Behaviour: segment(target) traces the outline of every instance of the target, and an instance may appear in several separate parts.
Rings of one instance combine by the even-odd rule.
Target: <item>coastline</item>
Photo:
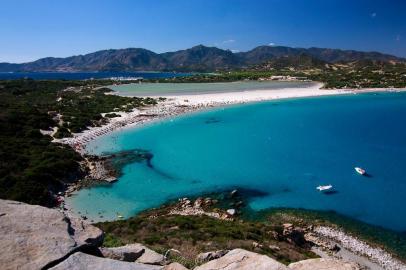
[[[357,90],[347,89],[343,90],[339,89],[322,89],[323,83],[318,83],[313,86],[306,88],[290,88],[274,90],[257,90],[236,92],[201,94],[171,95],[165,96],[165,101],[160,101],[157,105],[140,109],[136,109],[131,112],[113,112],[121,116],[110,119],[109,123],[100,127],[92,127],[80,133],[73,134],[73,137],[58,139],[53,140],[57,142],[71,145],[74,149],[82,155],[86,153],[86,144],[98,137],[117,130],[138,126],[151,122],[201,110],[232,105],[243,104],[257,102],[283,99],[346,94],[355,93]],[[162,97],[159,95],[152,95],[149,97],[156,98]],[[110,94],[119,95],[118,91]]]
[[[105,183],[109,184],[116,181],[115,172],[105,167],[103,163],[102,158],[89,152],[86,148],[87,144],[101,136],[106,135],[112,132],[130,128],[140,127],[145,124],[204,110],[242,104],[293,98],[301,98],[321,96],[351,94],[356,92],[351,89],[342,90],[340,89],[327,90],[322,88],[323,83],[317,83],[309,88],[290,88],[275,90],[259,90],[235,92],[204,94],[166,96],[165,101],[160,101],[157,105],[145,107],[141,109],[135,109],[131,112],[113,112],[120,115],[119,117],[111,118],[107,124],[99,127],[92,127],[80,133],[73,134],[73,136],[60,139],[54,139],[53,142],[67,144],[69,145],[84,158],[84,162],[83,167],[87,167],[88,172],[84,182],[81,178],[78,182],[69,185],[64,191],[62,199],[64,203],[62,208],[68,209],[66,211],[71,212],[71,206],[66,201],[64,197],[70,197],[77,191],[93,182],[95,183]],[[96,160],[94,164],[88,160],[88,156],[92,156]],[[108,94],[119,94],[117,91]],[[159,98],[159,96],[150,96],[154,98]]]
[[[265,101],[283,99],[333,95],[352,94],[374,92],[393,92],[404,91],[405,89],[327,89],[321,89],[321,83],[316,86],[307,88],[298,88],[275,90],[259,90],[239,92],[207,94],[166,96],[166,100],[160,102],[156,105],[127,113],[123,112],[115,112],[121,116],[112,119],[105,126],[91,128],[70,138],[65,138],[55,141],[68,144],[82,155],[87,155],[86,144],[100,136],[104,135],[117,130],[136,127],[148,123],[181,115],[207,109],[231,105]],[[403,264],[383,249],[379,250],[379,253],[375,253],[376,249],[372,246],[343,231],[334,231],[334,228],[324,228],[323,230],[317,231],[319,239],[323,237],[335,242],[339,242],[344,249],[352,255],[359,256],[384,267],[383,269],[402,269]],[[68,196],[81,186],[73,184],[66,193]],[[70,205],[65,205],[70,213]],[[375,259],[370,255],[379,256]],[[361,246],[363,250],[356,249]],[[330,253],[325,256],[332,256]],[[151,96],[156,98],[159,96]]]

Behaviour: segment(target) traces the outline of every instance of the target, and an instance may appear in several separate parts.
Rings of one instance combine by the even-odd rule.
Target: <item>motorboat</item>
[[[356,167],[354,168],[357,173],[361,175],[365,175],[366,173],[367,172],[363,169],[359,167]]]
[[[331,185],[321,185],[316,188],[316,189],[322,192],[324,191],[328,191],[332,189],[334,187]]]

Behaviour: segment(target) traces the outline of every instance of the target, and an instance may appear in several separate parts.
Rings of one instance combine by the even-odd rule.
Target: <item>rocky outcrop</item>
[[[111,259],[124,261],[131,262],[137,262],[147,264],[158,265],[162,265],[166,262],[164,256],[140,244],[129,244],[124,246],[112,248],[101,248],[100,250],[103,256]]]
[[[298,227],[294,227],[293,224],[287,223],[283,225],[283,230],[282,237],[287,241],[298,246],[303,247],[310,244],[305,238],[305,232],[302,228]]]
[[[0,264],[3,270],[12,269],[39,269],[50,266],[64,259],[72,253],[82,249],[87,249],[101,244],[103,239],[103,234],[101,230],[79,219],[67,216],[57,210],[13,201],[4,200],[0,200]]]
[[[107,258],[103,258],[90,255],[79,252],[77,252],[59,264],[49,269],[56,270],[89,270],[87,269],[96,270],[132,270],[160,270],[164,267],[161,266],[147,265],[133,262],[127,262],[119,261]]]
[[[334,270],[359,270],[360,268],[357,264],[350,262],[346,262],[338,260],[332,259],[327,259],[319,258],[317,259],[311,259],[300,261],[295,263],[291,263],[289,266],[290,269],[297,270],[327,270],[325,269]]]
[[[163,265],[165,263],[165,259],[164,256],[150,249],[149,249],[142,245],[138,244],[138,245],[144,249],[144,253],[135,261],[137,262],[147,264],[159,265]]]
[[[226,250],[218,250],[216,251],[212,251],[198,254],[197,259],[197,260],[202,261],[208,261],[220,258],[225,255],[230,251]]]
[[[168,214],[169,215],[195,216],[202,216],[204,215],[218,219],[228,220],[232,220],[232,215],[231,215],[225,211],[213,211],[209,208],[218,202],[210,198],[197,198],[194,202],[186,198],[179,199],[177,204],[173,205],[172,210],[171,208]],[[237,214],[233,208],[234,211],[233,214]]]
[[[221,258],[214,260],[195,268],[195,270],[211,270],[215,269],[228,270],[250,270],[254,269],[259,270],[289,270],[286,266],[267,256],[251,252],[241,249],[234,249]]]

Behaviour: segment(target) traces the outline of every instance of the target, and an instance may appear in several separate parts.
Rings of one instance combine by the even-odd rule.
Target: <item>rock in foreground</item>
[[[134,262],[139,258],[142,256],[145,251],[145,250],[142,245],[136,244],[129,244],[127,245],[118,247],[108,248],[101,248],[100,250],[103,256],[104,257],[116,260],[124,261],[129,262]]]
[[[147,264],[159,265],[163,265],[165,263],[165,259],[163,255],[156,252],[150,249],[149,249],[142,245],[138,244],[139,245],[144,249],[144,253],[135,261],[137,262]]]
[[[103,256],[111,259],[124,261],[131,262],[137,262],[147,264],[162,265],[166,262],[164,256],[140,244],[136,243],[137,244],[129,244],[124,246],[112,248],[101,248],[101,252]]]
[[[194,269],[197,270],[211,270],[215,269],[230,270],[253,270],[251,269],[260,270],[289,270],[286,266],[267,256],[251,252],[241,249],[234,249],[221,258],[213,260]]]
[[[111,259],[98,257],[86,254],[79,252],[77,252],[65,260],[61,263],[50,269],[55,270],[89,270],[87,269],[96,270],[150,270],[158,270],[162,269],[162,266],[145,265],[140,263],[119,261]]]
[[[103,234],[101,230],[76,218],[69,218],[62,213],[56,210],[34,205],[30,205],[18,202],[5,200],[0,200],[0,264],[3,270],[14,269],[40,269],[65,258],[74,252],[86,247],[101,245],[103,238]]]

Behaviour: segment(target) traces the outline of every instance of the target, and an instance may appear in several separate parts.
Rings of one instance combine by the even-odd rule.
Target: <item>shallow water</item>
[[[248,91],[251,90],[271,90],[293,88],[305,88],[317,85],[317,83],[311,82],[297,82],[293,81],[291,82],[269,81],[237,81],[239,82],[211,83],[142,83],[126,84],[109,87],[116,91],[119,95],[126,96],[165,96],[178,95],[201,94]]]
[[[127,217],[145,209],[158,206],[169,199],[234,187],[242,187],[266,192],[267,196],[252,198],[249,206],[256,210],[272,207],[289,207],[322,210],[333,210],[361,221],[400,231],[406,230],[406,130],[406,93],[367,93],[369,94],[283,100],[213,109],[147,125],[141,128],[118,131],[102,137],[89,144],[88,148],[95,153],[110,152],[132,149],[147,149],[154,155],[151,168],[144,162],[125,165],[122,177],[115,184],[84,189],[69,200],[74,209],[94,220],[115,219],[120,214]],[[333,184],[336,193],[328,195],[322,194],[316,190],[316,185]],[[371,177],[364,177],[355,173],[354,166],[366,168]]]

